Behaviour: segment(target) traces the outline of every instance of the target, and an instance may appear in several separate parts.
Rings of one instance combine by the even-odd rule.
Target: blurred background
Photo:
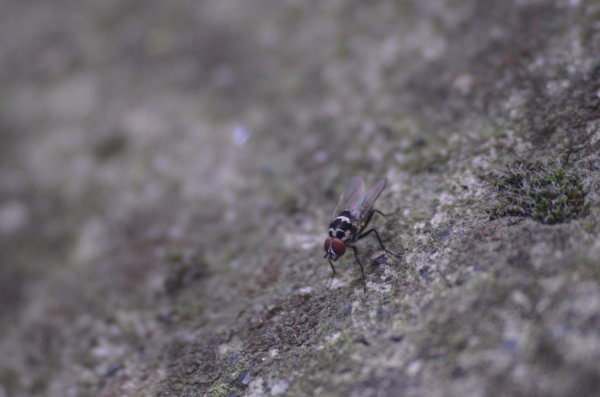
[[[600,4],[584,0],[486,2],[437,0],[415,1],[206,0],[202,1],[8,1],[0,3],[0,378],[0,397],[24,396],[445,395],[595,395],[598,385],[600,289],[595,255],[599,253],[597,205],[600,74]],[[380,258],[367,268],[369,293],[365,294],[352,258],[342,261],[333,289],[325,289],[330,270],[321,253],[331,213],[346,181],[357,174],[371,182],[384,175],[390,183],[377,204],[391,217],[377,223],[389,249],[407,250],[401,261],[381,258],[375,243],[365,243],[365,256]],[[523,194],[520,181],[510,200],[489,178],[511,183],[506,174],[515,160],[539,160],[545,167],[518,169],[571,177],[566,209],[552,219],[514,207],[514,195]]]

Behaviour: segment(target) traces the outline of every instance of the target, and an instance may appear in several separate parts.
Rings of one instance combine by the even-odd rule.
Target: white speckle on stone
[[[276,381],[273,385],[271,389],[271,394],[274,395],[278,395],[282,394],[286,392],[290,385],[289,381],[285,380],[286,379],[282,379],[277,381]]]
[[[303,287],[298,290],[299,293],[303,295],[307,295],[311,293],[312,291],[312,287],[308,286],[307,287]]]
[[[427,223],[422,221],[423,222],[417,222],[413,225],[413,229],[416,230],[422,230],[426,228]]]
[[[246,395],[248,397],[263,397],[265,394],[264,380],[260,377],[258,377],[253,380],[252,380],[248,386],[247,392]]]
[[[271,358],[275,358],[279,354],[279,350],[275,348],[273,348],[269,350],[269,355]]]
[[[238,124],[234,127],[232,135],[233,141],[237,146],[241,146],[245,145],[248,140],[249,136],[249,131],[244,125]]]
[[[114,357],[116,354],[121,352],[122,348],[118,348],[110,343],[106,338],[101,338],[98,343],[98,345],[91,349],[91,353],[94,357],[102,359],[103,358]]]
[[[341,333],[339,332],[335,332],[332,334],[327,336],[326,339],[328,342],[332,343],[336,341],[341,337]]]
[[[236,336],[232,338],[232,340],[228,343],[224,343],[218,346],[218,352],[220,356],[226,356],[227,354],[241,351],[242,347],[242,343],[240,339]]]
[[[319,238],[312,233],[309,234],[303,233],[286,232],[283,236],[283,245],[287,248],[300,248],[306,250],[310,250],[322,243],[319,236]]]
[[[343,282],[336,278],[334,278],[331,283],[330,288],[332,289],[336,289],[341,287],[345,285]]]
[[[474,80],[471,74],[464,73],[457,76],[452,85],[457,91],[463,95],[466,95],[470,93],[473,85]]]
[[[370,291],[377,291],[377,292],[382,294],[386,294],[390,292],[392,287],[389,283],[377,282],[369,282],[371,281],[367,282],[367,289]],[[380,279],[383,280],[389,276],[385,273],[381,275]]]
[[[417,375],[420,370],[421,369],[423,364],[422,361],[418,360],[416,360],[409,364],[408,368],[407,369],[407,373],[409,376],[413,376]]]
[[[528,297],[523,292],[519,290],[516,290],[511,293],[510,298],[513,303],[518,306],[523,308],[524,309],[529,310],[531,307],[531,303]]]
[[[447,214],[444,212],[437,212],[432,218],[430,222],[433,227],[437,227],[442,224],[447,222],[448,218]]]
[[[442,192],[439,197],[439,201],[440,205],[448,205],[452,204],[455,200],[455,196],[450,194],[447,192]]]

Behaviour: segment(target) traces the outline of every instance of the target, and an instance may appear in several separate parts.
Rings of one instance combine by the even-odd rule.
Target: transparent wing
[[[375,202],[385,187],[387,183],[386,178],[381,178],[361,197],[356,204],[356,206],[350,209],[351,213],[359,220],[359,222],[365,221],[369,217],[372,210]]]
[[[355,177],[350,180],[345,189],[340,196],[338,203],[333,213],[332,218],[334,218],[339,215],[342,211],[347,210],[351,210],[351,208],[357,207],[357,204],[361,199],[364,195],[364,180],[360,177]]]

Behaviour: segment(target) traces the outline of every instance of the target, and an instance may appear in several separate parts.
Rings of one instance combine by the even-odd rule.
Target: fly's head
[[[326,253],[324,257],[330,260],[336,261],[340,257],[344,255],[346,247],[346,245],[341,239],[333,237],[328,237],[324,243],[324,249]]]

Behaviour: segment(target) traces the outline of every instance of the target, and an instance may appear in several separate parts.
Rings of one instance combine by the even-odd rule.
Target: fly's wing
[[[364,180],[360,177],[353,177],[347,185],[345,189],[340,196],[338,203],[331,218],[334,218],[339,215],[342,211],[346,210],[350,210],[352,213],[352,208],[356,207],[361,199],[364,195]]]
[[[386,178],[382,178],[375,183],[358,201],[356,208],[351,209],[351,213],[358,219],[360,223],[366,222],[373,208],[375,202],[385,187],[387,183]]]

